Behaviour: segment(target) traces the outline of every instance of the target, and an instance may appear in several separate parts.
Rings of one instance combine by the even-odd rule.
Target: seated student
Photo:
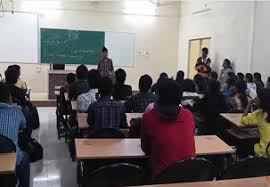
[[[254,146],[255,154],[258,156],[268,157],[267,153],[266,152],[267,145],[269,144],[270,140],[270,89],[260,89],[262,90],[258,90],[258,97],[250,102],[249,103],[247,107],[241,120],[241,122],[244,126],[253,125],[257,125],[259,130],[260,136],[260,142],[258,143]],[[249,114],[250,111],[254,103],[255,104],[257,105],[258,109],[252,113]]]
[[[76,75],[73,73],[68,73],[66,77],[66,82],[64,88],[65,89],[62,91],[67,92],[69,91],[70,84],[71,86],[76,80]]]
[[[88,92],[89,88],[88,81],[87,82],[88,74],[88,70],[86,66],[84,65],[80,65],[76,70],[76,74],[77,80],[69,86],[69,90],[68,92],[70,101],[71,100],[76,100],[78,96],[79,95],[83,93],[84,93]]]
[[[245,81],[245,77],[243,73],[239,72],[237,74],[237,81]]]
[[[167,73],[163,72],[164,73],[161,73],[159,77],[157,82],[152,86],[151,91],[156,94],[157,94],[158,87],[159,83],[161,83],[163,81],[168,79],[169,78]]]
[[[183,83],[182,90],[183,88],[183,92],[192,92],[190,93],[196,92],[196,86],[194,82],[192,81],[194,80],[189,79],[185,79]]]
[[[196,92],[201,94],[205,94],[207,90],[207,84],[208,80],[207,78],[202,76],[199,74],[198,74],[194,76],[194,82],[196,86]]]
[[[148,105],[151,103],[155,102],[157,98],[156,97],[153,93],[150,92],[150,91],[152,84],[152,78],[148,75],[142,75],[139,81],[139,87],[140,93],[136,94],[138,95],[132,96],[125,104],[127,113],[128,112],[139,113],[143,113]]]
[[[19,187],[29,187],[30,173],[30,163],[28,154],[22,151],[18,145],[18,138],[19,130],[22,129],[26,128],[26,121],[24,116],[21,110],[18,106],[14,105],[11,104],[11,94],[8,86],[0,82],[0,134],[7,137],[13,141],[16,146],[16,152],[17,156],[16,165],[16,175],[19,181]]]
[[[177,161],[188,159],[195,155],[195,140],[194,142],[195,124],[194,119],[192,113],[179,105],[181,101],[181,89],[175,81],[171,80],[166,80],[159,84],[158,97],[158,101],[154,104],[154,108],[147,112],[143,116],[143,123],[141,129],[141,143],[142,149],[146,154],[150,156],[151,163],[153,176],[157,176],[158,175],[167,168],[172,165]]]
[[[246,107],[248,103],[248,98],[246,94],[246,91],[247,87],[245,83],[240,81],[237,81],[232,87],[231,91],[232,91],[230,96],[227,101],[228,101],[229,109],[230,112],[239,113],[243,112]]]
[[[253,99],[257,97],[257,89],[256,85],[253,80],[253,75],[251,73],[247,73],[245,79],[246,77],[247,89],[247,94],[249,97],[249,98]]]
[[[98,71],[93,69],[88,72],[88,78],[89,88],[90,88],[88,92],[86,93],[84,93],[78,96],[77,102],[78,106],[78,110],[81,112],[87,112],[90,105],[91,104],[95,102],[96,102],[96,96],[98,92],[98,84],[100,81],[100,75]]]
[[[221,92],[220,91],[220,84],[218,81],[210,80],[208,86],[208,90],[205,95],[203,99],[199,100],[195,106],[194,105],[195,110],[199,112],[203,117],[205,123],[201,125],[201,128],[199,128],[200,134],[216,134],[218,130],[217,122],[218,120],[219,114],[227,111],[227,108],[225,98]]]
[[[254,81],[256,85],[256,88],[259,89],[263,89],[264,88],[264,84],[262,80],[261,74],[257,72],[255,73],[254,74]]]
[[[184,73],[183,71],[178,71],[177,74],[176,78],[176,82],[181,86],[182,86],[184,79],[185,74]]]
[[[101,79],[99,87],[100,98],[95,102],[90,105],[88,111],[88,124],[95,130],[103,128],[113,128],[117,129],[121,128],[125,128],[127,127],[125,111],[125,108],[123,103],[115,101],[111,99],[113,88],[113,84],[111,79],[107,77]]]
[[[114,99],[118,101],[123,100],[127,100],[132,94],[132,87],[124,84],[126,80],[126,74],[125,70],[121,69],[117,69],[115,73],[116,83],[114,87],[113,96]]]
[[[13,65],[14,68],[17,69],[17,70],[19,74],[18,80],[17,81],[15,85],[16,86],[19,88],[24,89],[22,90],[27,90],[27,86],[26,82],[20,79],[21,71],[21,67],[18,65]]]
[[[21,106],[25,106],[26,102],[26,97],[25,99],[26,94],[26,90],[19,88],[16,86],[15,85],[17,82],[19,78],[20,73],[19,72],[17,68],[13,66],[9,66],[5,72],[5,82],[8,86],[9,87],[12,98],[13,101],[17,103],[17,104]]]

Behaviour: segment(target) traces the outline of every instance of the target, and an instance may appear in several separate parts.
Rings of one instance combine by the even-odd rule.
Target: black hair
[[[159,79],[168,79],[168,74],[164,72],[162,72],[159,77]]]
[[[208,53],[208,48],[204,47],[203,49],[202,47],[202,51]]]
[[[108,50],[105,46],[102,48],[102,52],[106,52],[107,54]]]
[[[247,83],[252,82],[253,82],[253,75],[251,73],[247,73],[245,77],[246,77],[246,82],[249,82]]]
[[[124,84],[126,79],[126,75],[127,77],[125,70],[120,68],[121,69],[116,70],[115,73],[116,83],[120,84]]]
[[[230,69],[231,68],[232,70],[232,64],[230,60],[226,58],[224,61],[225,64],[226,62]]]
[[[103,77],[105,78],[101,78],[99,86],[99,92],[101,95],[102,96],[110,96],[112,95],[113,87],[113,83],[111,79],[107,77]]]
[[[88,80],[89,88],[92,89],[97,89],[99,88],[99,84],[101,79],[100,72],[99,74],[98,70],[93,69],[89,71],[88,74]]]
[[[73,73],[68,73],[66,77],[66,80],[68,84],[69,84],[73,83],[76,79],[76,75]]]
[[[0,91],[1,89],[0,94],[0,102],[7,103],[9,102],[11,96],[11,92],[10,91],[9,86],[4,83],[1,83],[0,81]]]
[[[264,89],[260,89],[258,92],[258,97],[260,100],[260,107],[263,111],[263,112],[267,113],[267,117],[266,120],[269,124],[270,122],[270,89],[268,88],[262,88]]]
[[[152,78],[148,75],[147,74],[142,76],[141,75],[139,82],[139,88],[140,92],[144,93],[148,92],[151,88],[153,82]]]
[[[218,75],[217,72],[213,71],[210,73],[210,77],[214,80],[217,80],[218,79]]]
[[[184,72],[180,70],[180,71],[177,72],[176,81],[176,82],[181,83],[183,82],[185,74]]]
[[[5,72],[5,77],[7,85],[8,84],[16,84],[19,78],[20,74],[19,70],[15,67],[13,66],[9,66]]]
[[[86,80],[88,76],[88,70],[86,66],[84,65],[80,65],[76,70],[76,75],[79,80]]]
[[[237,76],[238,80],[240,81],[244,81],[244,80],[245,77],[243,73],[239,72],[238,71]]]
[[[182,86],[183,92],[196,92],[196,86],[194,82],[192,81],[194,80],[189,79],[185,79],[183,82]]]
[[[178,83],[176,81],[169,79],[163,81],[159,84],[158,91],[158,100],[157,102],[159,106],[179,106],[180,102],[181,104],[182,94],[182,90]]]
[[[256,72],[253,74],[253,76],[255,81],[261,81],[261,79],[262,77],[260,73]]]

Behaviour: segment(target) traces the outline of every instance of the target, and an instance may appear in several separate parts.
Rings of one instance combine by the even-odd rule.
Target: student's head
[[[185,79],[183,82],[182,86],[183,92],[196,92],[196,86],[194,82],[192,81],[194,80],[189,79]]]
[[[126,75],[127,77],[125,70],[121,69],[118,69],[118,71],[117,69],[115,73],[116,83],[120,84],[124,84],[126,79]]]
[[[261,74],[257,72],[255,73],[254,74],[254,81],[261,81]]]
[[[251,83],[253,82],[253,77],[251,73],[247,73],[245,77],[246,78],[246,82]]]
[[[184,73],[183,71],[178,71],[177,73],[176,80],[178,83],[182,83],[184,79],[185,74]]]
[[[267,112],[267,119],[266,117],[267,122],[269,122],[270,124],[270,89],[268,88],[263,88],[258,91],[257,104],[258,106],[259,104],[259,108],[261,108],[266,114]]]
[[[167,107],[172,106],[179,106],[179,105],[181,102],[182,94],[182,90],[178,83],[176,81],[169,79],[168,79],[161,82],[158,89],[158,102],[157,102],[159,106]]]
[[[9,66],[5,72],[5,75],[6,83],[11,84],[16,84],[19,78],[20,74],[17,68],[13,66]]]
[[[141,93],[146,93],[151,89],[152,83],[153,82],[151,77],[148,75],[144,75],[140,77],[139,84],[139,89]]]
[[[218,79],[218,75],[217,72],[213,71],[210,73],[210,79],[213,80],[217,80]]]
[[[66,77],[66,81],[69,85],[73,83],[73,81],[74,83],[76,79],[76,75],[73,73],[68,73]]]
[[[84,65],[80,65],[76,70],[76,75],[78,80],[87,80],[88,74],[88,70],[86,66]]]
[[[232,68],[231,63],[232,62],[228,59],[225,59],[223,63],[223,67],[224,69],[231,68]]]
[[[104,46],[102,49],[102,58],[104,58],[108,57],[108,49]]]
[[[111,79],[107,77],[104,77],[103,79],[102,77],[99,85],[99,92],[101,96],[102,97],[107,96],[111,96],[113,91],[113,83]]]
[[[204,47],[206,48],[202,48],[202,57],[205,58],[208,56],[208,51],[209,53],[208,48]]]
[[[214,80],[210,80],[208,83],[208,94],[211,95],[216,95],[220,93],[220,89],[221,87],[219,82]]]
[[[95,89],[99,88],[99,84],[101,79],[101,77],[98,71],[94,69],[93,69],[89,71],[88,74],[88,78],[89,88],[91,89]]]
[[[168,79],[169,78],[167,73],[163,72],[162,72],[159,77],[159,79]]]
[[[0,91],[1,89],[0,94],[0,102],[3,103],[10,103],[11,101],[11,95],[9,87],[5,84],[4,83],[0,83]]]
[[[16,71],[18,71],[20,77],[21,71],[21,67],[18,65],[14,65],[12,66],[15,70],[16,68]]]
[[[238,74],[237,72],[237,79],[240,81],[244,81],[245,77],[243,73],[239,72]]]

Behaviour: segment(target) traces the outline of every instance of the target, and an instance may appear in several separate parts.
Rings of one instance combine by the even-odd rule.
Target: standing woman
[[[97,69],[100,74],[100,75],[102,78],[107,77],[111,79],[112,81],[114,78],[114,69],[112,60],[109,58],[108,57],[108,49],[105,47],[103,47],[101,57],[101,59],[98,65],[98,69]]]
[[[229,59],[225,59],[223,63],[223,69],[222,69],[220,74],[220,78],[221,90],[224,90],[225,86],[226,88],[226,83],[229,78],[229,74],[232,73],[233,73],[232,64],[231,66],[231,61]]]

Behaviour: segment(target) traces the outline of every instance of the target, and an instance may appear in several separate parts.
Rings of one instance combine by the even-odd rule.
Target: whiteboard
[[[38,28],[38,16],[34,14],[24,13],[13,13],[15,14],[8,13],[4,13],[4,17],[0,17],[0,63],[39,63],[38,53],[39,55]]]
[[[132,33],[128,33],[110,32],[105,32],[105,45],[108,49],[109,53],[109,56],[113,61],[114,66],[119,67],[130,67],[134,66],[135,58],[135,41],[136,35]]]

